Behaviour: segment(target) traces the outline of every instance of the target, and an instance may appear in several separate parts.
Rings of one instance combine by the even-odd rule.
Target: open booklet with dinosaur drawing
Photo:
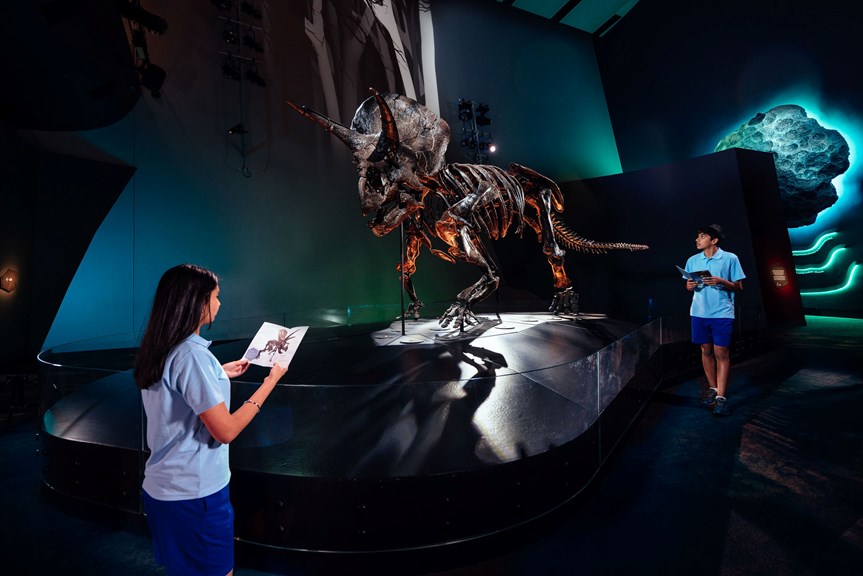
[[[267,367],[271,367],[277,363],[284,367],[288,367],[308,329],[308,326],[290,328],[267,322],[264,322],[250,343],[243,357],[249,360],[251,364]]]

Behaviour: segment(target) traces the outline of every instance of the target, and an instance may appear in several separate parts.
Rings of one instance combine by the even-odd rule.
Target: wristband
[[[261,405],[254,401],[250,399],[244,401],[244,404],[251,404],[257,408],[257,413],[261,413]]]

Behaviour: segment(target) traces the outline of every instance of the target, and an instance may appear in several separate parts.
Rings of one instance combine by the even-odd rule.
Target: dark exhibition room
[[[855,156],[863,140],[862,13],[847,2],[788,0],[22,0],[4,4],[0,43],[4,82],[0,111],[0,573],[98,575],[690,576],[857,576],[863,562],[863,162]]]

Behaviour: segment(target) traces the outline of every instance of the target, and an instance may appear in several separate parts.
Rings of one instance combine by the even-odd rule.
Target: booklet
[[[289,328],[268,322],[264,322],[252,340],[243,357],[249,360],[251,364],[267,367],[271,367],[276,363],[284,367],[288,367],[309,327],[307,326]]]
[[[693,272],[687,272],[683,267],[675,266],[686,279],[700,283],[703,283],[703,278],[711,275],[709,271],[705,270]]]

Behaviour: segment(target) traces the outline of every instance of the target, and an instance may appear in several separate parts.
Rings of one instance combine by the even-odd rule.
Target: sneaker
[[[715,397],[715,405],[713,409],[713,415],[718,416],[729,416],[730,414],[727,404],[726,398],[722,397]]]
[[[709,388],[705,396],[700,403],[704,406],[713,409],[717,395],[717,389],[713,388]]]

